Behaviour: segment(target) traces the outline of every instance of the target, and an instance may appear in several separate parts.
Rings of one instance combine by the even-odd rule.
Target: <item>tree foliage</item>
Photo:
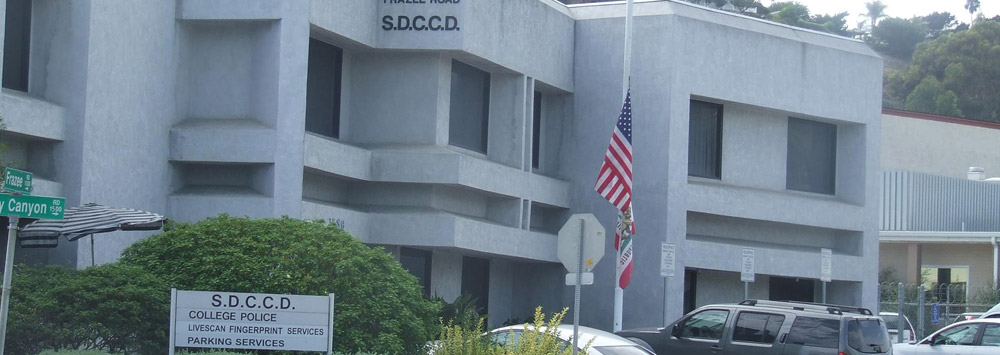
[[[956,31],[919,45],[907,70],[891,73],[886,82],[884,93],[888,99],[900,102],[906,101],[908,106],[924,108],[929,107],[939,108],[939,104],[930,102],[918,103],[914,100],[933,98],[938,101],[941,96],[925,94],[930,91],[941,93],[946,91],[932,90],[933,84],[928,82],[919,94],[910,99],[911,93],[927,78],[931,77],[940,83],[941,89],[953,92],[957,97],[957,107],[964,116],[971,119],[1000,122],[1000,23],[991,21],[979,21],[967,31]]]
[[[945,89],[933,76],[927,76],[907,97],[905,103],[906,109],[910,111],[931,113],[936,114],[958,117],[962,117],[961,112],[957,105],[957,96],[953,91]]]
[[[16,268],[12,287],[17,290],[11,296],[6,352],[14,354],[34,354],[44,350],[72,349],[101,350],[117,353],[161,354],[167,346],[169,303],[169,289],[163,281],[138,268],[115,264],[110,264],[77,271],[55,266],[36,268],[20,265]]]
[[[866,8],[867,12],[866,15],[870,20],[870,27],[873,31],[877,24],[878,20],[886,16],[885,11],[887,7],[881,0],[874,0],[866,3]]]
[[[934,12],[930,14],[922,17],[923,20],[928,29],[930,35],[934,38],[940,37],[946,31],[952,29],[956,24],[955,17],[948,12]]]
[[[870,42],[877,49],[898,58],[910,58],[915,50],[918,43],[924,41],[928,33],[928,29],[922,18],[916,18],[906,19],[891,17],[883,20],[874,28]]]
[[[394,354],[416,353],[438,333],[437,313],[440,307],[437,303],[424,299],[416,278],[406,271],[384,250],[370,248],[334,225],[286,218],[254,220],[221,215],[193,224],[183,224],[132,245],[122,253],[121,263],[138,266],[166,280],[170,286],[178,289],[313,295],[336,294],[334,337],[336,350],[348,352],[363,351]]]

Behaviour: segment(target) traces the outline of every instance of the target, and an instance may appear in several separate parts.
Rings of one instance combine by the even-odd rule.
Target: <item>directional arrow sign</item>
[[[16,216],[41,219],[62,219],[64,214],[65,204],[65,199],[61,197],[21,196],[15,196],[7,194],[0,194],[0,215],[9,216]]]

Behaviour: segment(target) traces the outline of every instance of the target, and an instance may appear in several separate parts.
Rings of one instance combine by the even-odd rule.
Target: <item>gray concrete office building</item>
[[[568,215],[593,212],[608,230],[607,254],[597,266],[595,285],[584,287],[582,324],[612,328],[614,208],[592,189],[622,104],[624,2],[567,6],[551,0],[131,0],[5,0],[3,91],[0,103],[8,161],[35,174],[35,195],[64,196],[69,206],[89,202],[154,211],[179,221],[195,221],[221,213],[254,217],[287,216],[335,222],[366,244],[384,246],[424,283],[427,294],[451,300],[463,293],[477,295],[496,326],[510,318],[526,319],[539,304],[549,312],[572,304],[572,288],[564,285],[565,270],[556,257],[556,234]],[[745,287],[740,281],[742,249],[754,249],[756,280],[748,286],[751,298],[821,300],[821,248],[832,249],[832,281],[827,286],[828,302],[877,306],[879,150],[882,60],[861,42],[680,2],[643,0],[635,5],[631,88],[634,150],[635,274],[625,293],[624,327],[659,325],[700,304],[741,301]],[[150,234],[120,233],[98,237],[93,257],[87,239],[46,250],[18,250],[19,260],[82,267],[114,261],[124,247]],[[663,242],[676,243],[676,277],[660,277],[660,250]]]

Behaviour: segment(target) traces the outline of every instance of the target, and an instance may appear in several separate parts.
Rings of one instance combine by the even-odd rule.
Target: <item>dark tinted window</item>
[[[334,138],[339,138],[340,132],[340,123],[342,60],[343,54],[341,49],[316,39],[310,38],[309,45],[307,82],[306,131]]]
[[[728,317],[729,311],[725,310],[706,310],[693,315],[685,321],[680,330],[680,337],[684,337],[710,339],[721,339],[721,335]]]
[[[737,318],[733,336],[733,341],[740,341],[770,344],[774,342],[777,334],[785,317],[782,315],[761,313],[741,312]]]
[[[449,144],[483,153],[487,153],[488,116],[489,104],[490,74],[469,65],[453,60],[452,67],[450,105]]]
[[[789,117],[788,126],[787,161],[786,172],[786,189],[834,195],[835,191],[836,159],[837,126],[832,124]]]
[[[413,275],[417,277],[419,285],[423,287],[423,293],[425,297],[430,297],[431,268],[432,262],[432,256],[430,252],[418,249],[407,248],[403,247],[400,251],[400,264]]]
[[[981,345],[986,346],[1000,346],[1000,325],[992,324],[987,324],[982,336]]]
[[[6,0],[6,14],[4,26],[3,70],[2,87],[26,92],[28,88],[28,75],[32,0]]]
[[[532,168],[539,168],[540,147],[541,141],[541,128],[542,96],[541,92],[534,91],[533,110],[532,149]]]
[[[981,324],[973,323],[969,324],[957,325],[951,328],[944,330],[932,339],[932,345],[973,345],[975,341],[975,337]]]
[[[873,319],[855,319],[847,322],[848,340],[848,346],[863,353],[884,353],[890,351],[890,341],[887,333],[881,320]]]
[[[840,322],[836,319],[825,319],[806,317],[797,317],[794,321],[788,335],[786,343],[807,346],[829,348],[838,348],[839,340],[839,328]]]
[[[722,105],[694,100],[690,100],[689,146],[689,175],[693,176],[720,179],[721,175],[722,110]]]

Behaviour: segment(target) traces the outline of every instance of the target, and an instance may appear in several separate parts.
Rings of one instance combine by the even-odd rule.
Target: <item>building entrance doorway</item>
[[[815,302],[815,280],[793,278],[775,277],[770,277],[769,284],[769,299],[777,301],[792,301]]]

